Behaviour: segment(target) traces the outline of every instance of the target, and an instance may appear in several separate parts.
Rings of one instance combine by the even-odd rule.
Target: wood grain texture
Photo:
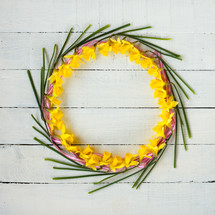
[[[184,0],[178,1],[166,0],[162,1],[138,0],[110,0],[106,1],[96,0],[45,0],[21,0],[16,2],[12,0],[0,1],[0,145],[0,214],[4,215],[23,214],[84,214],[95,215],[99,214],[134,215],[138,214],[185,215],[215,215],[214,197],[215,187],[215,140],[215,98],[214,94],[215,66],[214,42],[215,38],[215,0]],[[42,48],[46,47],[48,56],[50,56],[55,42],[61,46],[71,26],[75,26],[71,39],[77,38],[83,30],[90,22],[93,26],[88,32],[92,32],[97,28],[110,23],[113,28],[130,22],[135,27],[152,25],[153,28],[144,32],[148,35],[163,37],[171,37],[172,41],[152,41],[182,55],[183,61],[167,60],[177,71],[196,91],[196,95],[189,94],[190,100],[185,102],[186,109],[191,126],[192,138],[188,140],[188,151],[184,152],[183,143],[179,136],[177,168],[173,169],[173,158],[174,142],[170,141],[167,151],[151,175],[142,186],[140,190],[136,191],[130,188],[136,177],[130,178],[103,191],[90,195],[86,193],[96,187],[92,184],[96,178],[88,178],[77,180],[53,181],[51,177],[69,175],[67,171],[55,170],[51,167],[60,165],[44,161],[45,157],[63,160],[52,152],[33,141],[33,136],[38,136],[31,127],[34,123],[30,116],[31,112],[39,119],[39,112],[26,73],[26,69],[31,69],[36,85],[39,86],[39,72],[42,62]],[[152,134],[152,128],[159,120],[158,116],[157,99],[152,100],[153,92],[149,87],[150,79],[149,75],[138,66],[133,64],[124,56],[111,54],[108,58],[97,55],[97,61],[82,65],[64,85],[65,91],[62,97],[66,124],[76,135],[78,142],[84,144],[91,144],[99,151],[107,150],[122,155],[127,151],[136,152],[141,144],[145,144]],[[75,175],[81,173],[70,172]]]
[[[129,71],[125,70],[119,71],[112,71],[100,70],[98,71],[84,70],[74,72],[71,78],[65,80],[63,87],[64,87],[64,92],[61,97],[62,103],[62,107],[86,107],[90,108],[95,107],[126,107],[131,108],[158,107],[158,100],[153,98],[153,91],[149,86],[151,79],[150,75],[148,75],[146,71]],[[1,71],[0,84],[2,88],[0,92],[1,102],[1,107],[37,107],[36,101],[33,97],[33,92],[27,76],[26,70],[5,70]],[[215,84],[214,86],[215,75],[215,71],[179,71],[178,74],[194,88],[196,93],[195,96],[187,90],[190,100],[184,99],[185,106],[190,108],[194,107],[215,107],[215,95],[210,91],[215,91]],[[40,70],[33,70],[32,73],[36,86],[40,85]],[[27,87],[21,87],[24,82]],[[4,95],[11,95],[8,97]],[[114,64],[117,65],[116,61]]]
[[[146,144],[149,138],[154,134],[152,129],[160,119],[157,115],[161,112],[157,109],[129,109],[125,108],[121,109],[91,108],[82,108],[78,109],[64,109],[65,119],[65,123],[70,131],[74,132],[75,136],[80,144],[86,144],[127,144]],[[1,133],[0,144],[32,144],[33,142],[32,138],[39,135],[37,132],[33,130],[31,126],[37,126],[29,114],[34,114],[39,119],[39,109],[22,108],[14,109],[8,108],[10,109],[0,109],[0,117],[4,124],[0,128]],[[188,109],[187,112],[191,126],[192,138],[187,140],[188,144],[195,144],[210,145],[215,144],[215,135],[214,131],[215,127],[214,123],[215,117],[215,109]],[[180,133],[179,130],[180,143],[183,144]]]
[[[52,177],[83,175],[83,172],[64,170],[56,170],[52,168],[53,166],[64,167],[66,166],[51,162],[44,161],[44,158],[51,158],[66,162],[68,163],[68,161],[52,152],[48,149],[39,145],[31,146],[31,147],[27,146],[0,146],[0,160],[2,164],[0,168],[1,172],[0,179],[1,182],[5,182],[36,183],[66,183],[70,184],[77,183],[75,184],[92,183],[100,180],[104,177],[94,178],[96,177],[78,179],[54,181],[53,182]],[[211,145],[209,150],[205,151],[205,145],[196,145],[189,145],[189,151],[184,151],[183,145],[178,146],[178,160],[176,169],[173,168],[173,153],[174,147],[173,145],[169,145],[164,155],[159,163],[146,181],[152,183],[175,183],[180,182],[187,183],[191,182],[200,183],[207,183],[214,180],[214,175],[215,167],[214,165],[209,168],[204,168],[210,163],[215,163],[215,156],[209,156],[215,152],[215,145]],[[116,145],[104,145],[100,146],[94,146],[95,150],[101,151],[105,150],[112,151],[115,156],[117,154],[122,156],[127,152],[135,153],[139,149],[140,145],[123,145],[120,147]],[[137,177],[137,175],[120,182],[123,183],[133,183]],[[6,167],[10,165],[10,169]],[[123,177],[121,176],[117,178]]]
[[[101,27],[109,23],[114,27],[131,22],[136,26],[151,25],[155,27],[156,31],[160,33],[165,32],[182,33],[180,32],[200,33],[215,33],[215,28],[214,13],[213,11],[215,4],[213,0],[207,0],[206,4],[204,0],[191,1],[193,0],[185,0],[173,2],[170,0],[166,0],[162,1],[162,4],[157,1],[143,0],[145,1],[137,0],[134,2],[130,0],[117,0],[119,1],[110,0],[106,2],[98,0],[72,0],[61,0],[63,1],[53,0],[44,1],[30,0],[20,0],[19,4],[7,3],[2,2],[0,18],[2,25],[0,25],[0,32],[63,32],[68,31],[72,23],[76,31],[80,31],[87,26],[88,23],[93,23],[92,31],[97,28],[97,26]]]
[[[139,191],[130,188],[128,184],[119,184],[110,188],[103,192],[100,192],[94,195],[88,195],[85,191],[90,191],[93,187],[90,188],[88,184],[77,185],[77,184],[66,185],[48,184],[4,184],[0,185],[1,193],[4,197],[0,210],[1,214],[16,214],[18,211],[24,215],[33,214],[51,214],[56,215],[63,212],[63,213],[86,214],[99,214],[102,212],[103,215],[114,214],[118,215],[125,214],[134,215],[143,213],[144,214],[164,214],[168,215],[175,214],[181,214],[188,215],[192,214],[199,215],[206,214],[213,215],[215,211],[213,206],[215,199],[214,195],[215,187],[212,183],[207,184],[191,183],[146,183],[141,187]]]
[[[45,47],[48,51],[49,55],[51,55],[55,42],[60,46],[61,46],[66,37],[66,33],[43,33],[39,34],[33,33],[1,33],[0,54],[0,69],[15,69],[13,70],[22,69],[41,69],[42,63],[42,48]],[[155,43],[177,53],[182,55],[183,62],[173,59],[166,58],[171,65],[178,70],[215,70],[215,63],[213,60],[215,57],[213,46],[211,46],[215,39],[215,34],[189,33],[161,34],[152,33],[154,36],[173,37],[173,39],[169,41],[152,41]],[[104,57],[100,55],[96,63],[92,62],[82,66],[81,68],[94,69],[113,69],[111,68],[120,69],[141,69],[141,67],[136,66],[122,55],[118,54],[112,59]],[[76,39],[80,33],[71,35],[71,39]],[[143,47],[145,51],[148,49]]]

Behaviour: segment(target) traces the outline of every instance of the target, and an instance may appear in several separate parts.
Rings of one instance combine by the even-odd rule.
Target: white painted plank
[[[158,32],[210,32],[215,32],[214,12],[215,5],[213,0],[207,0],[206,4],[204,0],[193,1],[189,0],[176,1],[166,0],[162,1],[162,4],[157,0],[156,1],[138,0],[134,2],[127,0],[117,0],[119,1],[110,0],[106,2],[95,0],[81,0],[83,1],[73,0],[54,1],[50,0],[43,1],[29,0],[21,0],[17,2],[7,1],[1,1],[0,26],[0,32],[55,32],[68,30],[74,24],[77,30],[83,30],[89,23],[93,24],[92,30],[107,24],[111,24],[114,27],[130,22],[136,27],[148,25],[153,25]]]
[[[52,177],[70,176],[81,175],[86,175],[82,172],[63,170],[56,170],[52,168],[53,166],[64,167],[65,166],[51,162],[44,161],[44,158],[52,158],[66,162],[70,162],[46,148],[41,146],[0,146],[0,160],[2,164],[0,168],[0,182],[23,182],[27,183],[31,182],[36,183],[91,183],[100,180],[105,177],[96,177],[67,180],[52,180]],[[147,182],[163,183],[164,182],[205,182],[214,180],[215,165],[211,165],[215,163],[215,157],[210,155],[215,153],[215,145],[208,146],[202,145],[195,145],[189,146],[188,152],[184,151],[183,145],[178,146],[177,161],[177,168],[173,168],[173,157],[174,145],[169,145],[166,151],[156,167],[147,179]],[[95,150],[102,152],[106,150],[113,153],[113,155],[119,155],[124,156],[125,152],[137,153],[139,146],[112,146],[94,146]],[[125,180],[124,182],[133,182],[137,179],[138,175],[132,177]],[[122,176],[114,178],[115,180],[122,177]],[[132,172],[129,172],[123,175],[125,176]]]
[[[163,214],[167,215],[178,214],[191,215],[189,214],[201,215],[205,214],[212,215],[215,211],[214,201],[215,184],[144,184],[139,191],[130,188],[128,184],[124,184],[116,185],[107,189],[91,195],[86,194],[94,187],[87,185],[78,185],[74,184],[68,185],[55,185],[47,184],[41,185],[33,184],[29,185],[11,184],[0,185],[1,194],[0,198],[1,202],[0,209],[1,214],[16,214],[18,212],[24,215],[48,214],[57,215],[63,211],[64,214],[87,214],[92,215],[101,213],[105,215],[113,214],[118,215],[124,214],[125,215],[148,214],[152,215]]]
[[[153,91],[149,86],[151,78],[146,71],[85,71],[75,71],[73,75],[68,79],[65,80],[64,88],[64,92],[61,97],[62,102],[61,106],[64,107],[158,107],[157,99],[153,99]],[[0,93],[1,103],[1,107],[37,107],[37,105],[27,74],[25,70],[7,70],[1,71],[0,82],[1,89]],[[215,87],[214,83],[215,77],[215,72],[211,71],[177,71],[190,85],[196,92],[196,96],[187,91],[191,99],[189,100],[184,99],[185,107],[215,107],[215,94],[214,96]],[[37,70],[32,72],[35,83],[39,91],[40,83],[40,71]],[[184,89],[188,89],[185,86]],[[9,97],[4,95],[10,95]]]
[[[42,48],[46,47],[50,56],[52,52],[54,44],[56,43],[60,46],[64,41],[67,34],[55,33],[46,33],[38,34],[32,33],[18,34],[4,33],[1,34],[0,53],[0,69],[40,69],[42,64]],[[168,60],[172,67],[178,70],[210,70],[215,69],[215,64],[214,60],[215,56],[213,45],[215,38],[215,34],[202,34],[198,33],[194,34],[185,33],[175,34],[177,33],[168,35],[174,39],[171,41],[155,41],[156,44],[159,44],[166,48],[182,55],[184,61]],[[133,69],[140,68],[129,61],[129,59],[120,54],[111,58],[103,57],[100,54],[96,63],[92,62],[87,64],[81,68],[93,69],[97,68],[104,69],[110,69],[114,68],[119,69]],[[75,34],[75,36],[71,37],[71,41],[79,35]],[[164,34],[159,36],[165,36]]]
[[[152,129],[160,120],[158,116],[160,112],[158,109],[90,109],[64,109],[65,117],[65,121],[67,128],[71,130],[75,135],[75,136],[80,143],[91,144],[145,144],[153,134]],[[3,122],[0,127],[0,144],[29,144],[33,143],[32,139],[37,133],[33,130],[31,126],[36,124],[30,116],[32,112],[39,120],[39,110],[35,109],[0,109],[0,120]],[[188,118],[191,126],[192,138],[186,141],[190,144],[214,144],[215,134],[214,132],[215,126],[214,122],[215,118],[214,109],[203,110],[195,109],[193,110],[187,110]],[[180,138],[180,142],[182,145],[182,141]]]
[[[57,214],[61,213],[70,214],[135,214],[193,214],[198,215],[215,213],[214,198],[215,184],[208,181],[214,181],[214,155],[215,150],[214,139],[214,122],[215,118],[214,109],[191,109],[187,110],[193,136],[189,141],[188,152],[184,151],[181,138],[178,153],[178,165],[176,169],[172,168],[173,160],[173,147],[172,142],[160,162],[141,189],[136,192],[130,188],[135,178],[131,178],[102,192],[90,196],[86,193],[96,187],[90,183],[96,180],[88,178],[80,180],[55,182],[50,179],[54,176],[67,175],[68,173],[51,169],[54,164],[43,161],[45,157],[58,158],[55,154],[38,145],[27,145],[34,143],[32,137],[37,135],[31,127],[34,123],[29,114],[34,113],[39,117],[39,109],[29,108],[0,108],[0,145],[0,180],[0,214]],[[171,50],[182,54],[184,60],[180,62],[169,60],[170,64],[177,70],[182,70],[181,74],[194,88],[197,92],[197,96],[192,96],[186,107],[215,107],[214,88],[215,55],[213,50],[215,33],[215,0],[188,0],[176,1],[166,0],[162,1],[136,0],[103,1],[95,0],[64,0],[60,1],[52,0],[41,1],[31,0],[21,0],[17,2],[9,1],[1,1],[0,18],[0,107],[35,107],[36,104],[24,70],[28,68],[33,69],[34,76],[40,77],[35,69],[40,69],[42,60],[41,51],[42,47],[46,47],[50,56],[54,42],[61,45],[66,37],[66,33],[73,24],[76,32],[82,31],[89,23],[93,24],[91,32],[97,28],[109,23],[114,27],[130,22],[136,27],[147,25],[153,25],[154,29],[145,31],[150,35],[173,37],[172,41],[161,41],[157,43]],[[65,106],[80,107],[131,107],[131,109],[113,109],[109,108],[95,109],[66,109],[67,123],[82,143],[89,143],[98,144],[97,148],[122,153],[126,151],[136,151],[140,144],[145,143],[150,135],[151,129],[157,121],[158,110],[132,109],[132,107],[155,107],[148,85],[149,79],[145,72],[139,73],[140,68],[130,63],[128,59],[119,56],[107,58],[99,57],[97,62],[86,64],[81,68],[87,70],[75,73],[68,83],[67,91],[64,95]],[[71,39],[77,38],[78,34],[74,33]],[[32,184],[33,183],[51,183],[49,184]],[[30,184],[19,184],[25,181]],[[18,184],[4,184],[10,182]]]

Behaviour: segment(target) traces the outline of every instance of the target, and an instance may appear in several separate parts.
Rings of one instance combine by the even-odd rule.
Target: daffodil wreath
[[[90,173],[76,176],[62,177],[52,178],[55,180],[80,178],[82,177],[107,176],[94,184],[99,184],[114,177],[118,176],[119,178],[100,187],[88,193],[91,193],[111,185],[139,173],[139,176],[132,186],[137,188],[141,185],[160,159],[166,148],[169,140],[174,133],[175,137],[174,158],[174,167],[176,167],[177,141],[177,125],[179,122],[185,149],[186,150],[184,127],[185,125],[189,138],[191,134],[187,118],[182,99],[180,94],[183,93],[187,99],[189,99],[187,94],[180,84],[183,83],[190,91],[194,93],[190,86],[172,69],[162,57],[163,55],[181,60],[181,56],[148,41],[149,39],[166,40],[171,38],[162,38],[145,36],[133,34],[131,32],[148,29],[150,26],[120,31],[131,24],[127,24],[106,32],[100,33],[110,26],[108,25],[104,26],[83,39],[82,38],[91,25],[89,25],[73,43],[65,50],[64,50],[72,31],[72,27],[59,53],[56,53],[56,45],[55,43],[53,53],[46,70],[45,65],[45,50],[43,47],[43,65],[41,69],[41,74],[40,97],[39,97],[30,72],[29,70],[27,71],[40,112],[44,126],[32,115],[32,117],[42,130],[33,126],[33,128],[47,139],[54,147],[52,147],[36,137],[34,139],[38,142],[59,154],[68,160],[68,162],[64,162],[52,159],[45,159],[65,166],[67,167],[54,167],[54,169],[58,169],[78,171],[82,171]],[[62,86],[65,78],[69,78],[75,69],[79,68],[82,64],[91,59],[96,60],[96,55],[100,53],[104,56],[108,56],[111,51],[115,54],[120,54],[128,56],[130,61],[140,65],[144,69],[148,69],[148,74],[153,77],[149,86],[154,90],[154,97],[159,99],[158,103],[161,113],[159,116],[162,120],[153,128],[154,134],[146,145],[141,145],[139,151],[135,154],[127,153],[122,157],[106,151],[102,153],[95,152],[91,146],[83,147],[74,143],[74,134],[69,133],[63,121],[64,114],[60,109],[61,102],[58,97],[64,92]],[[120,178],[122,173],[125,173],[132,170],[132,173]],[[138,44],[143,45],[145,50],[141,50]],[[180,103],[180,108],[177,104]],[[139,170],[135,171],[136,167]]]

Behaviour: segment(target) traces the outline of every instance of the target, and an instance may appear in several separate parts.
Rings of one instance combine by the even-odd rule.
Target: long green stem
[[[175,84],[172,83],[172,84],[174,87],[178,96],[182,109],[182,110],[184,117],[187,130],[189,138],[191,138],[191,133],[190,128],[187,117],[184,107],[181,97],[177,88],[175,85]]]
[[[34,83],[30,70],[27,70],[27,73],[32,87],[36,100],[41,113],[41,117],[44,122],[47,132],[48,130],[45,118],[43,112],[42,107],[40,103],[36,88],[35,87]]]
[[[33,139],[42,145],[55,152],[65,158],[71,162],[75,163],[76,165],[81,166],[80,164],[72,160],[64,155],[60,152],[46,144],[42,141],[35,137]]]
[[[182,81],[185,86],[194,94],[195,94],[195,92],[182,78],[174,71],[175,70],[171,68],[173,67],[168,66],[170,65],[165,62],[165,65],[176,75],[178,79]]]
[[[110,27],[110,25],[106,25],[104,26],[91,34],[87,37],[77,44],[72,46],[72,45],[61,55],[64,56],[69,52],[75,47],[79,47],[82,43],[88,42],[86,41],[91,38],[95,35],[106,29]]]
[[[49,137],[50,134],[48,132],[39,122],[34,116],[32,113],[31,116],[34,120],[43,130]]]
[[[182,137],[185,150],[186,151],[187,151],[186,140],[185,141],[185,136],[183,128],[183,125],[181,124],[180,123],[181,127]]]
[[[125,34],[130,37],[144,38],[149,39],[162,40],[171,40],[171,38],[165,38],[155,37],[145,36],[139,35],[135,35]]]
[[[50,137],[48,136],[38,129],[36,127],[32,126],[32,128],[42,135],[49,141],[51,142]]]
[[[183,93],[185,92],[177,80],[175,79],[172,73],[173,72],[179,79],[193,94],[195,94],[194,90],[177,74],[167,63],[166,61],[165,61],[159,56],[155,53],[154,53],[161,61],[167,69],[170,74],[176,82],[178,86],[179,86]],[[189,96],[186,96],[187,94],[185,93],[185,96],[188,97]]]
[[[87,37],[87,38],[84,39],[80,42],[74,46],[70,46],[69,49],[64,52],[62,56],[66,55],[67,53],[77,47],[81,47],[80,46],[91,41],[93,41],[99,38],[107,35],[126,27],[130,26],[130,22],[129,24],[124,25],[111,30],[99,35],[98,35],[94,37],[92,37],[100,32],[100,29]],[[102,40],[104,39],[103,37]],[[104,30],[103,28],[102,30]]]
[[[45,48],[42,49],[43,63],[43,67],[45,71]]]
[[[55,66],[59,60],[64,49],[70,37],[71,33],[73,29],[72,27],[69,32],[63,45],[60,51],[56,60],[54,64],[54,68]]]
[[[79,168],[80,169],[74,168],[69,168],[57,167],[53,167],[53,169],[64,170],[68,170],[81,171],[92,172],[96,172],[93,170],[88,169],[90,170],[87,169],[83,169]],[[102,173],[101,172],[101,174],[102,174]]]
[[[73,47],[83,36],[86,32],[91,26],[91,24],[89,25],[88,26],[81,34],[72,44],[70,47]]]
[[[126,28],[130,26],[130,23],[123,25],[119,27],[113,29],[102,34],[98,35],[95,37],[90,40],[95,40],[99,38],[107,35],[117,31],[123,28]],[[85,40],[87,41],[83,41],[85,42],[89,42],[89,40]]]
[[[180,126],[182,134],[183,141],[184,145],[185,151],[187,150],[186,144],[185,137],[184,133],[183,128],[184,123],[182,119],[178,105],[177,104],[176,109],[177,113],[179,117],[180,122]],[[169,79],[168,74],[166,74],[166,76],[170,84],[171,91],[174,98],[175,99],[174,91],[173,91],[172,87],[171,83],[172,84]],[[176,125],[176,131],[177,129],[177,123]],[[177,142],[177,139],[176,140]]]
[[[155,47],[166,52],[167,53],[168,53],[176,57],[181,57],[181,56],[177,54],[162,47],[149,42],[145,40],[138,38],[140,37],[132,36],[127,35],[129,34],[124,34],[122,33],[121,35],[132,38],[132,39],[136,39],[137,40],[141,43],[147,44],[148,45],[152,47]]]
[[[176,109],[177,113],[179,117],[180,122],[180,126],[182,134],[183,143],[184,145],[185,151],[187,151],[186,142],[183,128],[184,124],[183,120],[181,116],[180,110],[177,104]],[[175,99],[175,97],[173,91],[172,93]]]
[[[184,123],[181,116],[179,107],[178,106],[177,104],[176,109],[176,110],[178,114],[180,121],[180,126],[182,134],[182,137],[184,145],[185,151],[187,150],[185,138],[184,131],[183,129]],[[173,90],[172,91],[172,93],[175,99],[175,96]],[[172,89],[172,87],[170,88]]]
[[[56,47],[57,46],[55,43],[52,55],[49,63],[47,72],[44,85],[44,89],[46,89],[46,85],[48,80],[48,78],[50,75],[50,71],[53,59],[55,55]]]
[[[43,48],[42,51],[43,61],[43,65],[41,69],[41,106],[43,104],[44,92],[44,88],[45,74],[45,48]]]
[[[36,88],[31,74],[30,70],[27,70],[27,72],[31,85],[36,99],[38,106],[40,109],[41,111],[41,105],[39,100],[39,96],[38,96]]]
[[[44,116],[41,105],[39,99],[36,88],[35,87],[34,83],[30,70],[27,70],[27,73],[32,87],[34,95],[36,99],[38,106],[40,110],[41,116],[45,124],[47,130],[48,130],[47,127],[47,125],[46,125]]]
[[[178,114],[181,125],[184,125],[184,123],[182,119],[180,111],[178,105],[176,106],[176,110]],[[175,97],[173,93],[174,99]]]
[[[73,179],[80,178],[91,177],[100,176],[109,175],[112,173],[107,173],[103,174],[95,174],[83,175],[75,176],[61,177],[54,177],[53,180],[58,180]]]
[[[169,54],[162,52],[154,47],[148,44],[148,43],[146,40],[145,42],[137,38],[132,37],[130,38],[135,39],[142,44],[152,49],[153,50],[158,52],[163,55],[173,58],[178,60],[182,60],[180,56],[176,56],[169,53]],[[151,53],[156,54],[154,52]]]
[[[142,172],[135,182],[132,187],[133,188],[137,185],[139,181],[147,170],[154,162],[153,162],[155,158],[153,158],[147,166],[142,169],[143,171]]]
[[[44,77],[43,79],[44,75],[44,71],[43,67],[41,67],[41,71],[40,84],[40,96],[41,102],[40,100],[41,107],[43,103],[44,91]]]
[[[151,26],[147,26],[145,27],[137,28],[124,31],[118,33],[124,33],[138,31],[148,29],[153,27]]]
[[[106,172],[101,170],[96,170],[96,171],[89,168],[85,166],[79,165],[81,166],[79,166],[72,164],[71,164],[57,160],[48,158],[45,158],[45,161],[49,161],[64,165],[73,167],[86,170],[87,171],[93,172],[97,172],[103,174],[109,173],[110,172]],[[114,174],[114,175],[118,173],[112,173],[110,174]],[[56,167],[57,170],[57,168],[60,169],[60,167]]]
[[[87,193],[89,193],[90,194],[102,189],[107,188],[105,187],[111,186],[111,185],[119,182],[136,174],[140,172],[141,171],[143,171],[141,170],[143,169],[139,170],[129,175],[119,179],[108,184],[98,188]]]
[[[170,73],[170,75],[179,87],[187,99],[189,100],[189,98],[187,94],[183,88],[174,76],[167,65],[166,66],[166,62],[159,56],[155,53],[154,53],[161,61],[164,65],[164,66],[166,69],[168,73],[169,75]]]
[[[114,176],[108,177],[98,182],[93,183],[95,184],[99,184],[113,177],[118,175],[129,171],[135,168],[136,167],[132,167],[132,168],[127,169],[123,171],[114,173]]]
[[[153,165],[149,171],[146,175],[137,186],[136,189],[138,189],[148,176],[156,165],[162,156],[167,147],[167,144],[166,144],[161,153],[154,165]]]
[[[104,30],[110,27],[109,23],[108,25],[106,25],[94,32],[88,36],[83,40],[82,41],[81,43],[87,41],[87,43],[90,38],[92,41],[95,37],[92,39],[91,38],[99,33]]]
[[[187,99],[189,100],[189,97],[183,88],[177,80],[169,69],[169,68],[165,66],[165,63],[164,65],[166,68],[168,72],[178,86],[181,90]]]
[[[112,175],[101,180],[97,182],[94,182],[95,185],[99,184],[107,180],[116,176],[120,174],[119,172],[118,174]]]
[[[162,50],[168,53],[177,57],[181,57],[181,55],[179,55],[162,47],[149,42],[141,39],[140,41],[144,42],[152,46]]]
[[[78,166],[73,164],[68,163],[53,159],[47,158],[45,158],[45,161],[49,161],[60,164],[73,167],[82,169],[86,169],[90,170],[90,169],[84,166],[80,166],[82,165]]]
[[[175,137],[174,152],[174,168],[176,168],[176,164],[177,150],[177,133],[178,129],[177,126],[178,128],[177,123],[177,111],[175,114],[175,121],[176,119],[175,124]]]

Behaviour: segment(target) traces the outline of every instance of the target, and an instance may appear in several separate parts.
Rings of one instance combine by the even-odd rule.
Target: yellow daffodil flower
[[[57,97],[61,95],[63,92],[63,88],[61,86],[55,85],[53,87],[53,95]]]
[[[106,151],[104,151],[102,159],[100,163],[102,165],[108,165],[112,162],[113,158],[112,159],[112,154]]]
[[[137,158],[137,155],[133,155],[129,153],[126,153],[125,156],[125,165],[127,169],[128,167],[138,165],[139,163],[140,162],[134,160]]]
[[[160,149],[161,150],[165,145],[165,143],[161,144],[158,145],[158,144],[160,140],[159,138],[154,138],[156,139],[151,139],[149,140],[150,142],[151,143],[146,145],[150,148],[150,149],[155,157],[157,157],[157,155]]]
[[[62,85],[63,81],[62,78],[62,74],[61,69],[60,71],[56,71],[52,74],[48,80],[51,82],[49,83],[56,83],[54,84],[59,86]]]
[[[110,167],[115,173],[116,169],[120,169],[124,167],[125,165],[124,160],[119,156],[115,156],[111,164],[110,163]]]
[[[48,80],[51,82],[49,83],[54,83],[55,81],[55,85],[59,85],[58,86],[62,85],[63,82],[62,77],[66,77],[67,78],[71,76],[73,71],[70,66],[71,65],[65,64],[61,64],[63,65],[59,66],[58,70],[54,70],[53,74],[50,76]]]
[[[96,167],[100,166],[101,157],[97,155],[93,154],[90,158],[90,159],[86,161],[86,166],[92,168],[94,170],[96,170]]]
[[[152,158],[151,157],[146,155],[149,153],[150,153],[150,152],[149,148],[145,145],[141,145],[141,147],[138,152],[139,156],[139,160],[141,161],[144,157]]]
[[[68,147],[67,145],[67,150],[71,152],[76,153],[76,154],[81,152],[81,148],[78,146],[73,146],[69,145]]]
[[[62,76],[63,76],[67,78],[69,78],[72,74],[73,70],[71,68],[69,64],[63,64],[63,65],[59,67],[60,72],[61,70]]]
[[[169,127],[170,129],[171,126],[172,118],[174,114],[175,113],[171,113],[168,111],[162,111],[162,112],[159,116],[161,117],[163,121],[162,120],[163,125],[165,125]]]
[[[152,64],[153,66],[154,61],[155,60],[150,58],[143,56],[145,55],[141,55],[142,60],[139,61],[141,62],[139,62],[141,66],[143,69],[150,68],[151,66]]]
[[[52,136],[54,131],[54,126],[51,120],[49,123],[50,132]]]
[[[153,139],[149,139],[150,145],[154,147],[157,146],[160,141],[160,138],[155,138]],[[149,145],[148,143],[147,145]]]
[[[148,74],[156,78],[161,80],[161,76],[160,71],[161,73],[162,69],[158,68],[156,64],[153,64],[153,65],[149,67],[148,72]]]
[[[81,53],[82,58],[83,58],[88,61],[91,59],[92,59],[96,60],[95,51],[95,46],[91,46],[91,47],[86,46],[82,48],[82,55]]]
[[[56,70],[54,70],[52,74],[48,79],[50,82],[50,83],[54,83],[56,79],[56,76],[58,71]]]
[[[57,74],[56,77],[55,82],[55,86],[61,86],[63,84],[63,80],[61,75],[59,74]]]
[[[159,122],[153,129],[154,132],[156,132],[156,136],[158,137],[162,137],[165,138],[165,133],[164,135],[165,128],[162,122]]]
[[[135,64],[139,63],[141,56],[140,51],[136,48],[134,47],[130,49],[128,55],[129,53],[129,58],[131,62],[135,61]]]
[[[165,84],[166,83],[161,80],[157,79],[152,79],[150,83],[150,87],[153,89],[159,88],[163,88],[163,87]]]
[[[88,145],[80,154],[80,158],[82,158],[86,161],[87,160],[91,157],[93,153],[93,149]]]
[[[120,47],[119,48],[119,52],[122,54],[124,54],[130,51],[131,48],[133,48],[133,46],[130,42],[125,40],[121,40],[122,43]]]
[[[61,130],[61,134],[64,134],[65,132],[65,126],[62,120],[59,120],[61,121],[57,121],[56,123],[53,123],[54,127],[56,127],[60,132]]]
[[[59,106],[61,103],[61,101],[57,99],[53,96],[47,96],[47,97],[50,101],[51,102],[51,106],[53,106],[54,105],[59,107]]]
[[[66,149],[70,146],[67,142],[66,140],[61,140],[61,145],[65,147]]]
[[[155,88],[154,94],[154,98],[159,98],[164,99],[168,96],[166,90],[165,90],[162,88],[156,88],[158,89]]]
[[[58,109],[51,109],[53,110],[49,110],[49,112],[51,116],[52,122],[55,123],[61,120],[64,115],[65,114],[61,113],[63,112]]]
[[[166,99],[162,99],[164,98],[159,99],[159,100],[158,104],[160,105],[160,109],[164,109],[164,111],[169,111],[167,110],[172,109],[177,106],[178,102],[173,100],[173,96],[171,96]]]
[[[118,54],[121,44],[121,40],[119,38],[116,40],[115,40],[111,38],[110,39],[110,44],[112,48],[113,53]]]
[[[81,60],[81,56],[76,54],[72,55],[68,55],[64,57],[66,58],[70,58],[70,63],[68,65],[73,68],[79,68],[80,67],[80,63],[84,63],[83,64],[85,63]]]
[[[96,46],[99,48],[99,52],[104,56],[108,56],[108,53],[112,50],[112,46],[111,48],[110,44],[108,40],[107,42],[101,43]]]
[[[72,144],[74,141],[74,135],[72,134],[64,134],[66,133],[60,135],[61,139],[61,140],[65,140],[67,143]]]

